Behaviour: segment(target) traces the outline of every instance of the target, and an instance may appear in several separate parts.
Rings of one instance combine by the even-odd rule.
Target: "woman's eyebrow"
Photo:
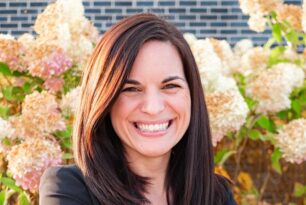
[[[137,81],[132,79],[127,79],[125,84],[131,84],[136,85],[140,85],[140,82]]]
[[[183,77],[177,76],[171,76],[167,78],[162,81],[162,83],[166,83],[173,80],[177,80],[178,79],[183,81],[186,82],[186,81]],[[140,85],[141,83],[139,81],[132,79],[127,79],[125,84],[127,84]]]
[[[167,78],[162,81],[162,83],[166,83],[173,80],[177,80],[178,79],[183,81],[186,82],[186,81],[183,77],[177,76],[171,76]]]

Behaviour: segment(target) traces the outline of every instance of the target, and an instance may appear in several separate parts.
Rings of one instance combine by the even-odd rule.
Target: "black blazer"
[[[46,170],[41,178],[39,189],[39,204],[42,205],[100,205],[97,199],[93,194],[87,187],[84,181],[83,175],[76,165],[68,165],[64,166],[52,167]],[[231,193],[229,191],[228,200],[224,205],[236,205]]]

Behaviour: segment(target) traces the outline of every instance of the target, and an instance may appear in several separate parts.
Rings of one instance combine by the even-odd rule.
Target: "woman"
[[[80,109],[76,117],[73,141],[76,166],[67,166],[52,168],[47,170],[41,180],[40,189],[40,203],[44,205],[57,205],[61,204],[70,205],[96,205],[100,204],[111,205],[147,204],[160,205],[230,205],[235,204],[225,179],[214,174],[213,157],[208,117],[199,75],[195,61],[188,45],[179,31],[173,26],[152,14],[139,14],[127,18],[118,23],[105,33],[95,50],[84,71],[82,82],[82,95]]]

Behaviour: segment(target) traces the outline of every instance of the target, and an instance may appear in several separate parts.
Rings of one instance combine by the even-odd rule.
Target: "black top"
[[[87,187],[84,181],[83,175],[76,165],[65,165],[67,166],[52,167],[46,170],[41,178],[39,190],[39,204],[42,205],[100,205],[98,201],[94,195]],[[229,196],[227,202],[223,205],[236,205],[236,204],[231,193],[229,191]]]

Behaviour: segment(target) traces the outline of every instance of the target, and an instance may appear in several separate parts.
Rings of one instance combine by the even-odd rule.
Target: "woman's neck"
[[[167,172],[168,164],[170,157],[170,153],[165,154],[165,155],[157,157],[144,157],[134,154],[130,154],[127,158],[130,167],[134,173],[140,176],[147,177],[151,180],[146,187],[146,191],[145,196],[150,200],[152,205],[158,204],[159,205],[167,204],[167,189],[165,185],[166,176]]]

